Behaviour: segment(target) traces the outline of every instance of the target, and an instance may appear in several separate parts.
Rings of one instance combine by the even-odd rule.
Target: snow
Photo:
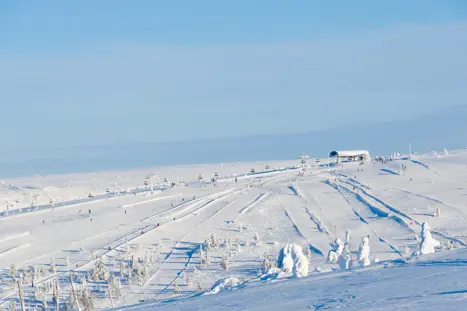
[[[421,239],[420,252],[422,255],[434,253],[436,248],[440,247],[440,242],[432,237],[428,223],[424,222],[422,225]]]
[[[23,177],[3,180],[0,198],[0,246],[0,306],[4,308],[19,295],[12,283],[11,266],[16,266],[14,276],[24,275],[24,295],[30,307],[38,309],[44,297],[49,310],[55,309],[53,302],[53,283],[58,280],[60,287],[60,302],[70,301],[70,273],[81,298],[88,295],[97,309],[111,308],[108,284],[121,295],[112,299],[115,308],[177,310],[226,309],[277,310],[285,303],[292,309],[392,310],[396,309],[427,310],[451,309],[462,306],[465,257],[466,238],[467,150],[450,150],[448,154],[412,156],[411,160],[397,155],[386,162],[342,163],[329,170],[327,165],[303,165],[300,160],[161,167],[127,171]],[[150,174],[154,174],[154,193],[144,182]],[[216,184],[198,180],[198,174],[208,181],[218,172]],[[402,164],[407,168],[399,174],[386,174],[381,172],[397,172]],[[165,178],[176,183],[174,187],[162,182]],[[266,165],[279,169],[265,171]],[[30,284],[35,273],[34,288]],[[40,292],[37,300],[35,288]]]

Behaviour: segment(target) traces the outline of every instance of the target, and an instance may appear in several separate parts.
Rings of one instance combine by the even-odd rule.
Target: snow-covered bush
[[[420,254],[428,254],[433,253],[435,252],[435,248],[437,248],[441,246],[440,242],[432,237],[428,223],[424,222],[422,225],[421,239],[420,250]]]
[[[279,256],[277,261],[277,265],[283,272],[288,273],[293,273],[297,277],[302,277],[308,275],[308,259],[303,253],[302,247],[298,245],[294,244],[286,244],[280,251]]]
[[[362,242],[359,247],[358,260],[360,264],[362,267],[369,266],[371,262],[370,261],[369,257],[370,253],[369,236],[367,236],[363,238]]]

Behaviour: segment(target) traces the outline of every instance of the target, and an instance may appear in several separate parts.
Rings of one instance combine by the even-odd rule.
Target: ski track
[[[354,186],[355,186],[361,190],[364,194],[378,202],[400,217],[401,218],[402,216],[411,221],[419,226],[421,226],[421,222],[392,206],[386,203],[380,199],[372,195],[366,191],[366,190],[359,186],[345,181],[340,179],[340,181],[349,185]],[[452,237],[445,233],[435,230],[431,230],[431,233],[447,240],[455,242],[465,247],[467,244],[464,242],[456,238]]]
[[[140,288],[143,291],[150,283],[156,277],[160,271],[163,264],[167,263],[168,260],[174,255],[175,251],[188,235],[197,229],[207,221],[232,204],[237,200],[235,199],[222,207],[187,232],[186,232],[184,236],[178,240],[176,244],[173,246],[171,250],[160,264],[156,271],[150,276]],[[186,253],[192,254],[188,258],[188,260],[183,269],[179,271],[174,279],[163,289],[156,295],[159,296],[165,291],[173,284],[188,267],[192,259],[192,257],[196,252],[199,247],[199,246]],[[239,193],[245,191],[245,189],[241,189],[229,195],[231,195]],[[228,194],[219,198],[226,198],[224,197],[230,194]]]
[[[280,205],[284,210],[285,214],[289,219],[292,223],[294,228],[298,235],[302,237],[309,245],[310,250],[311,250],[315,253],[324,257],[324,256],[323,252],[312,244],[309,239],[305,237],[305,236],[300,230],[296,223],[290,215],[286,207],[281,203],[279,198],[277,194],[275,192],[274,194],[277,200]]]
[[[417,164],[425,168],[439,176],[441,175],[437,172],[433,170],[426,164],[422,162],[415,160],[410,160],[412,163]]]
[[[304,201],[306,205],[305,209],[310,218],[315,224],[320,232],[322,232],[328,235],[331,235],[326,227],[320,219],[311,211],[309,207],[311,206],[307,198],[304,196],[299,187],[297,187],[296,192],[299,197]]]
[[[267,193],[262,193],[255,198],[253,202],[252,202],[246,206],[241,210],[240,209],[240,214],[243,215],[246,213],[256,205],[258,204],[265,199],[270,195],[270,192],[265,192]]]
[[[364,217],[356,210],[352,207],[350,202],[339,189],[342,189],[351,194],[355,196],[357,200],[369,208],[370,212],[383,219],[385,218],[392,219],[400,223],[402,222],[404,227],[408,229],[409,231],[413,233],[413,228],[410,228],[403,220],[399,218],[384,212],[379,209],[368,202],[362,197],[348,189],[342,186],[336,185],[338,184],[333,184],[329,181],[325,181],[324,183],[329,185],[338,191],[345,199],[349,205],[352,209],[354,213],[359,219],[362,222],[369,226],[370,226],[370,222]],[[393,251],[400,256],[403,257],[403,255],[398,251],[396,247],[389,242],[384,238],[376,233],[376,231],[372,230],[373,234],[377,237],[378,241],[385,244]]]

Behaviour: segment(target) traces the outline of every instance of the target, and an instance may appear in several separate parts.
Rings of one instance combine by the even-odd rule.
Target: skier
[[[127,214],[127,211],[125,209],[124,213]]]
[[[90,208],[88,212],[90,216],[91,213],[91,209]]]

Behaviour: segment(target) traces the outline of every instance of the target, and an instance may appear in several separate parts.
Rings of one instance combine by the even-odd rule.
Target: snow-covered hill
[[[467,236],[466,214],[467,152],[462,150],[407,158],[399,157],[364,163],[345,163],[329,168],[326,162],[309,158],[304,166],[299,160],[273,162],[237,163],[155,168],[128,171],[27,177],[3,181],[1,198],[5,205],[0,212],[0,303],[3,308],[18,306],[18,292],[13,279],[22,278],[26,305],[56,310],[57,297],[61,309],[76,307],[75,293],[82,309],[91,301],[95,308],[169,309],[257,310],[289,307],[298,310],[325,310],[339,307],[346,310],[445,309],[462,304],[462,268]],[[423,234],[441,242],[435,254],[420,255],[422,223],[427,223],[432,230]],[[281,257],[291,261],[281,266],[290,274],[274,267],[282,247],[293,243]],[[296,280],[292,275],[303,276],[308,269],[308,276]],[[366,238],[369,246],[360,244]],[[328,261],[329,252],[335,260]]]

